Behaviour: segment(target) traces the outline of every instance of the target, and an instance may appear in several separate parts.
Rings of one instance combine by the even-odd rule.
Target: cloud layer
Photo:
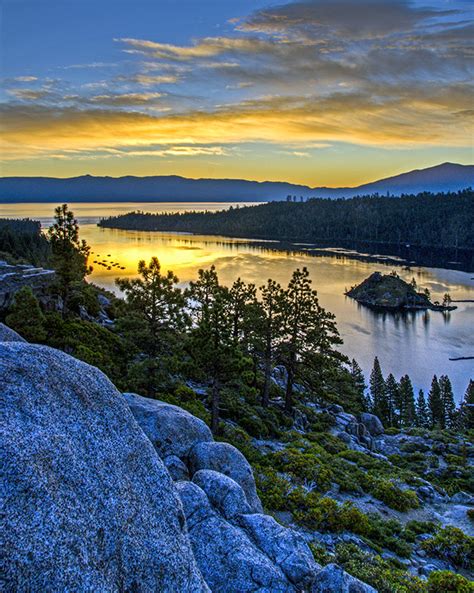
[[[308,155],[304,147],[342,142],[356,145],[407,148],[417,146],[469,146],[472,140],[472,94],[473,23],[460,3],[446,3],[449,9],[439,9],[439,2],[421,6],[407,0],[309,0],[273,6],[233,21],[233,34],[195,39],[182,46],[149,39],[124,38],[115,40],[119,58],[116,63],[70,64],[58,78],[42,79],[32,73],[20,73],[15,78],[4,80],[5,99],[0,112],[3,123],[2,155],[6,161],[51,157],[67,159],[95,153],[100,158],[154,155],[158,158],[200,156],[224,157],[241,144],[251,142],[273,144],[276,150],[299,156]],[[72,82],[63,75],[68,71],[92,72],[88,82]]]

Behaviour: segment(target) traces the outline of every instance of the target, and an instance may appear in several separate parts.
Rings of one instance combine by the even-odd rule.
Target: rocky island
[[[416,283],[407,283],[395,273],[388,274],[384,275],[379,272],[374,272],[360,284],[350,289],[345,294],[354,299],[361,304],[375,308],[395,311],[398,310],[425,310],[448,311],[458,308],[452,305],[448,294],[442,304],[435,302],[431,302],[428,290],[422,293],[417,291]]]

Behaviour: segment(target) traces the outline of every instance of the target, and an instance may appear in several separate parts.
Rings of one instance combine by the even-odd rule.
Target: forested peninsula
[[[358,197],[351,199],[312,199],[305,201],[272,202],[252,207],[235,207],[225,211],[211,212],[192,212],[169,214],[153,214],[138,211],[101,220],[99,226],[118,229],[199,233],[272,240],[284,242],[306,242],[320,246],[341,247],[394,255],[426,265],[441,265],[454,264],[465,270],[472,271],[474,263],[474,190],[467,189],[459,192],[434,194],[426,192],[415,195],[404,195],[398,198],[375,195]]]

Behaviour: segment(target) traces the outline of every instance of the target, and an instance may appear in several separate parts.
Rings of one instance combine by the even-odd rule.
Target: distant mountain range
[[[474,185],[474,165],[465,165],[445,163],[433,167],[412,171],[356,187],[329,188],[325,187],[311,188],[307,186],[280,182],[260,182],[235,179],[191,179],[178,176],[159,176],[141,177],[127,176],[118,178],[108,177],[96,177],[88,175],[66,179],[45,177],[0,177],[0,202],[105,202],[128,201],[132,202],[149,201],[278,201],[285,200],[288,195],[299,197],[326,197],[331,198],[350,197],[375,193],[397,195],[407,193],[457,191]]]

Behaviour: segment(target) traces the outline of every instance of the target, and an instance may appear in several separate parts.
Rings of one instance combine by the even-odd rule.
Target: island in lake
[[[350,289],[345,294],[360,303],[370,307],[391,310],[426,310],[451,311],[458,307],[451,305],[451,300],[448,294],[446,294],[442,304],[435,302],[431,302],[429,291],[418,292],[416,282],[407,283],[394,272],[390,274],[384,275],[379,272],[374,272],[360,284]]]

